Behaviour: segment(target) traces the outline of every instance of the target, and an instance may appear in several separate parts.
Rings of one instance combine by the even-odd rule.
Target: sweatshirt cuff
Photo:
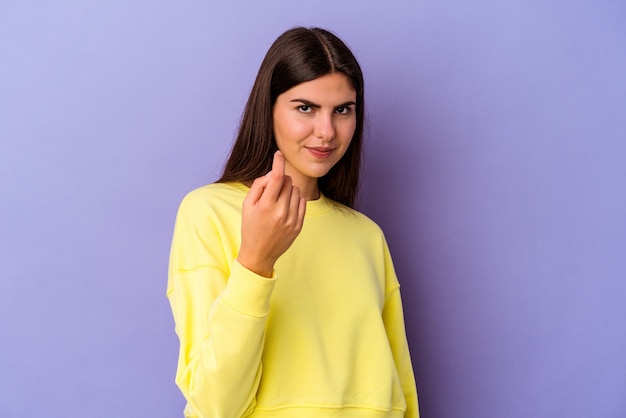
[[[269,312],[270,306],[270,299],[277,277],[274,271],[271,278],[267,278],[259,275],[247,269],[235,260],[231,268],[231,274],[223,293],[222,298],[224,302],[232,308],[246,315],[258,317],[266,316]]]

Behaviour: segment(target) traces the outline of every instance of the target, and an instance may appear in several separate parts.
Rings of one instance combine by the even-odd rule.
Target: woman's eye
[[[298,110],[303,113],[309,113],[313,110],[312,109],[310,106],[306,105],[300,105],[302,106],[298,106]]]
[[[336,112],[340,114],[345,115],[350,114],[351,110],[351,108],[346,106],[347,107],[340,107],[336,108]]]

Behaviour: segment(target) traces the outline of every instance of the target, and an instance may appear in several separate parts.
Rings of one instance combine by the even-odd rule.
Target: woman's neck
[[[294,181],[293,185],[297,186],[300,190],[300,195],[308,201],[312,200],[316,200],[320,198],[320,193],[318,185],[316,178],[313,183],[307,182],[303,185],[302,182],[296,182]]]

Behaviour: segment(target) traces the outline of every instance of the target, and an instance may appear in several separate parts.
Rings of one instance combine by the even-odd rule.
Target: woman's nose
[[[331,140],[335,137],[335,129],[332,114],[327,115],[320,111],[318,118],[316,118],[315,132],[315,136],[322,139],[325,143]]]

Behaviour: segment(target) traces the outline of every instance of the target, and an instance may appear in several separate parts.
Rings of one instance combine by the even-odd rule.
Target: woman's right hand
[[[241,245],[237,259],[244,267],[264,277],[271,277],[275,263],[278,259],[292,244],[302,229],[306,205],[306,200],[301,196],[298,187],[292,185],[291,178],[285,174],[285,159],[281,152],[277,151],[274,156],[272,170],[266,175],[255,180],[251,186],[250,190],[243,203],[242,218]]]

